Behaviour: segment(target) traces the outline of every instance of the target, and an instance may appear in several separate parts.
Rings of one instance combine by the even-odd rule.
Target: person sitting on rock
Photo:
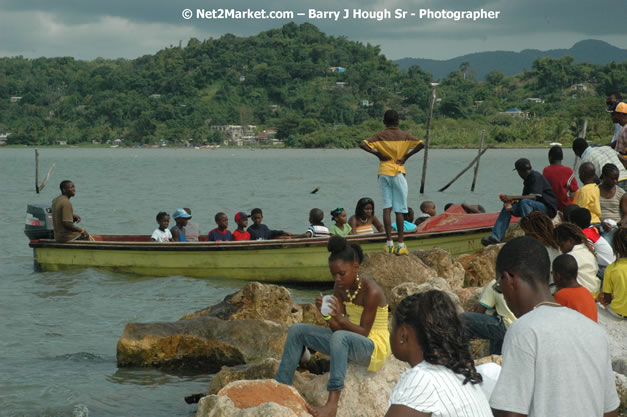
[[[490,403],[495,417],[534,417],[580,416],[617,417],[620,403],[616,390],[616,386],[607,334],[599,325],[581,314],[557,303],[551,295],[548,284],[551,265],[543,245],[535,239],[526,236],[513,239],[501,248],[496,261],[497,290],[503,293],[509,307],[518,318],[509,328],[504,340],[502,369],[495,387],[490,397]]]
[[[567,253],[574,257],[577,262],[578,270],[577,280],[579,284],[587,288],[595,298],[599,294],[601,283],[600,279],[597,277],[598,267],[593,247],[579,226],[573,223],[562,223],[555,228],[554,233],[555,238],[563,254]]]
[[[302,323],[293,324],[289,330],[278,372],[275,379],[279,382],[291,385],[302,353],[305,347],[330,355],[330,375],[327,387],[329,393],[327,403],[322,407],[316,408],[308,405],[309,412],[315,416],[335,416],[344,382],[348,361],[367,365],[369,371],[377,371],[384,363],[391,351],[389,343],[388,318],[388,305],[383,291],[374,281],[359,277],[360,264],[364,258],[361,247],[356,244],[348,244],[345,238],[333,235],[328,242],[330,272],[335,281],[333,293],[329,305],[331,312],[323,318],[328,322],[328,328]],[[317,309],[322,310],[322,296],[316,298]]]
[[[550,218],[542,212],[535,211],[528,214],[521,219],[519,223],[521,229],[526,235],[534,238],[541,242],[545,247],[551,263],[552,263],[555,258],[560,255],[559,245],[555,239],[554,232],[554,225]],[[550,279],[550,286],[553,292],[555,287],[553,282],[552,273]],[[579,207],[573,204],[568,206],[576,209]],[[565,209],[564,213],[568,213]]]
[[[622,226],[614,234],[612,243],[617,259],[605,271],[603,283],[603,293],[601,299],[602,303],[606,306],[606,310],[615,317],[623,319],[627,319],[627,226]]]
[[[555,259],[552,264],[554,279],[558,289],[554,296],[555,299],[559,304],[577,311],[596,322],[598,318],[596,302],[588,290],[577,282],[577,276],[578,270],[577,263],[574,257],[568,254],[562,254]]]
[[[579,176],[583,186],[576,192],[573,203],[578,205],[579,207],[588,209],[591,214],[591,224],[600,225],[601,208],[600,205],[600,191],[597,185],[598,178],[595,173],[595,169],[593,164],[589,162],[583,162],[579,168]]]
[[[510,310],[507,305],[502,294],[497,293],[492,289],[496,281],[492,280],[483,290],[480,300],[469,311],[462,314],[462,319],[466,327],[468,338],[473,339],[485,339],[489,340],[489,353],[499,355],[501,354],[502,345],[506,330],[516,318]],[[485,314],[487,310],[494,310],[493,314]]]
[[[479,384],[484,380],[475,367],[464,334],[462,322],[450,297],[442,291],[433,290],[422,293],[411,295],[402,300],[394,314],[390,342],[393,354],[397,359],[408,363],[412,368],[402,374],[390,397],[390,406],[385,417],[422,417],[427,416],[460,417],[472,416],[483,417],[491,417],[492,413],[487,399]]]
[[[491,234],[481,239],[481,243],[485,246],[502,242],[505,236],[508,227],[510,223],[511,216],[522,217],[534,211],[540,211],[546,213],[550,218],[554,218],[557,212],[557,199],[554,192],[549,183],[539,172],[533,170],[529,160],[525,158],[520,158],[515,163],[515,169],[524,183],[522,195],[514,196],[501,194],[500,198],[504,205],[496,221]]]
[[[601,235],[598,228],[594,226],[591,226],[591,214],[589,210],[585,208],[579,208],[573,211],[570,216],[571,222],[575,224],[581,228],[583,233],[587,236],[588,240],[593,246],[598,266],[597,278],[601,279],[603,278],[603,274],[607,266],[616,260],[613,250],[609,242],[603,237]]]

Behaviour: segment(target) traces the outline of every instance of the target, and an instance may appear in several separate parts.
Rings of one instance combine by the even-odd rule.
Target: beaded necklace
[[[355,299],[361,288],[361,284],[359,275],[357,272],[356,279],[356,280],[358,284],[356,291],[351,295],[349,290],[347,287],[346,291],[346,294],[349,302],[352,303],[354,299]]]

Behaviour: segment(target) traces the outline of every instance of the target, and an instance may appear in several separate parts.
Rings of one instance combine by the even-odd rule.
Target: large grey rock
[[[407,256],[396,256],[391,254],[379,253],[368,253],[362,264],[360,273],[363,277],[374,280],[383,290],[389,303],[393,288],[402,283],[411,282],[419,284],[427,281],[437,275],[434,269],[427,266],[414,253]]]
[[[170,323],[128,323],[117,345],[117,360],[120,367],[130,366],[184,369],[215,373],[224,365],[230,366],[260,361],[266,358],[280,358],[287,334],[287,326],[272,321],[251,319],[227,321],[212,317],[200,317],[181,321]]]
[[[420,250],[412,252],[417,256],[429,267],[435,270],[438,276],[445,279],[453,290],[461,289],[464,283],[465,271],[461,263],[454,261],[450,254],[446,251],[440,248],[435,248],[428,250]]]
[[[400,376],[409,366],[405,363],[390,357],[378,372],[368,372],[366,367],[349,363],[345,380],[345,386],[340,399],[337,417],[383,417],[387,411],[389,397]],[[315,406],[323,406],[326,402],[328,394],[326,387],[328,382],[329,374],[312,377],[310,382],[301,387],[296,386],[302,396],[311,404]]]
[[[235,293],[229,295],[220,303],[192,313],[184,315],[181,319],[187,319],[206,316],[219,318],[225,320],[257,319],[270,320],[289,326],[294,323],[301,322],[324,325],[324,321],[315,306],[311,304],[300,305],[293,302],[290,292],[287,288],[275,285],[256,282],[251,282]]]
[[[458,308],[459,313],[463,312],[460,303],[459,298],[456,294],[452,292],[451,288],[445,279],[438,277],[433,277],[422,283],[408,282],[398,285],[392,289],[390,298],[388,300],[392,313],[401,301],[406,297],[413,294],[421,293],[433,290],[438,290],[446,292],[451,298]]]

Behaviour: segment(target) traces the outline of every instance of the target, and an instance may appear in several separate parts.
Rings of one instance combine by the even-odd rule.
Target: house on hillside
[[[329,70],[332,72],[342,73],[345,72],[345,68],[341,67],[329,67]]]
[[[0,146],[2,146],[6,145],[7,139],[9,135],[9,133],[2,133],[4,134],[0,134]]]
[[[14,97],[10,97],[10,102],[12,103],[16,103],[22,100],[22,97],[18,96],[12,96]]]
[[[244,144],[244,140],[251,140],[255,135],[256,125],[247,125],[243,126],[237,125],[213,125],[210,130],[219,132],[223,134],[225,138],[224,144],[227,145],[232,144],[237,146],[241,146]]]
[[[570,86],[571,91],[572,90],[579,91],[587,91],[587,87],[585,84],[581,83],[577,83]]]

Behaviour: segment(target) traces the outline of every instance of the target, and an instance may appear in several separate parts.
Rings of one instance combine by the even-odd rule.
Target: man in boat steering
[[[379,185],[383,196],[383,217],[387,240],[385,248],[386,253],[393,253],[397,255],[407,255],[408,251],[405,246],[403,232],[404,214],[408,213],[407,201],[408,185],[407,187],[405,164],[408,159],[424,147],[423,142],[410,134],[399,129],[398,125],[399,121],[398,113],[394,110],[386,110],[383,121],[387,129],[376,133],[371,137],[361,142],[360,148],[375,155],[380,161],[379,168],[377,173]],[[396,214],[396,221],[398,232],[398,246],[394,247],[392,236],[392,223],[391,214],[393,210]]]
[[[61,195],[55,198],[52,202],[52,215],[55,240],[58,242],[67,242],[75,240],[89,240],[89,234],[83,229],[75,224],[81,221],[80,216],[74,214],[72,205],[70,201],[71,197],[75,196],[76,192],[75,186],[72,181],[64,180],[60,184]]]

